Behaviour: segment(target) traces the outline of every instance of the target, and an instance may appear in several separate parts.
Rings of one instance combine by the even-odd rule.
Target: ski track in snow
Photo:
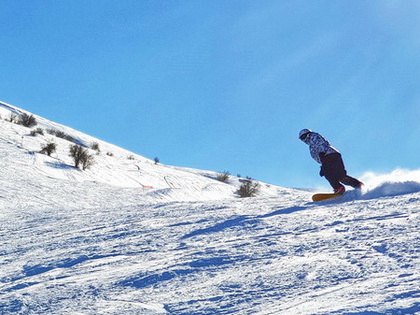
[[[58,128],[74,135],[84,143],[98,141],[102,151],[91,170],[82,172],[75,169],[66,153],[69,143],[61,139],[54,139],[60,148],[52,158],[38,153],[39,145],[52,137],[48,136],[29,137],[27,128],[0,120],[0,157],[3,165],[0,170],[0,271],[0,314],[303,314],[420,314],[419,235],[420,182],[414,180],[376,183],[361,194],[350,190],[342,200],[318,203],[308,202],[312,193],[303,190],[283,188],[262,184],[262,196],[242,199],[234,197],[240,180],[232,178],[230,186],[216,181],[212,172],[157,165],[149,160],[38,117],[41,126]],[[10,110],[23,111],[0,102],[0,113],[4,119]]]

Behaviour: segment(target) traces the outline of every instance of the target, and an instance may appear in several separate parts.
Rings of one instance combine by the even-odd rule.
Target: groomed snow
[[[261,194],[254,198],[238,198],[235,194],[241,180],[233,176],[228,184],[218,182],[214,172],[162,165],[64,126],[59,125],[37,116],[38,128],[54,128],[70,134],[86,146],[98,142],[101,152],[95,155],[95,163],[90,170],[82,171],[75,169],[68,154],[69,142],[49,134],[29,136],[30,129],[6,121],[11,112],[22,113],[22,109],[0,102],[0,156],[2,165],[0,173],[0,314],[358,314],[420,314],[420,236],[419,232],[420,172],[399,170],[387,175],[367,174],[363,179],[367,185],[361,194],[351,190],[342,200],[320,203],[310,202],[312,191],[283,188],[261,183]],[[51,157],[38,153],[42,144],[49,140],[56,142],[59,150]]]

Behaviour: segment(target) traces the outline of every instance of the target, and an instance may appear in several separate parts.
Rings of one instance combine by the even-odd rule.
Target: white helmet
[[[306,137],[308,134],[312,132],[312,130],[308,129],[302,129],[299,133],[299,139],[303,141]]]

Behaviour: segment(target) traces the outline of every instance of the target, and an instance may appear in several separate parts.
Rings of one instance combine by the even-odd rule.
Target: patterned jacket
[[[339,151],[330,145],[328,141],[319,134],[315,132],[310,132],[304,141],[305,143],[309,145],[310,153],[313,159],[320,164],[322,164],[320,156],[320,154],[326,155],[334,153],[339,153]]]

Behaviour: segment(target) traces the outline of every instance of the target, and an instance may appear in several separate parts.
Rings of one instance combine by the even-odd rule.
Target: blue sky
[[[398,168],[417,169],[419,165],[420,105],[420,1],[411,0],[345,0],[341,1],[283,0],[207,0],[163,1],[57,0],[9,1],[0,0],[0,68],[0,99],[44,117],[77,129],[150,158],[159,157],[162,163],[218,171],[226,171],[287,187],[314,187],[326,185],[326,181],[318,176],[318,165],[310,158],[307,147],[297,139],[299,129],[309,128],[319,132],[341,151],[349,174],[359,176],[369,171],[388,172]]]

